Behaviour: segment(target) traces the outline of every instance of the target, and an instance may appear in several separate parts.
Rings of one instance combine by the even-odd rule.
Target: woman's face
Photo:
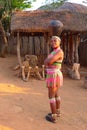
[[[59,40],[56,38],[52,38],[50,42],[51,47],[54,48],[54,49],[59,47],[60,45],[60,40]]]

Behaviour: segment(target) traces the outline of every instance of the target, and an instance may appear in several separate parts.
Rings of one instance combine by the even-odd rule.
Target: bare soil
[[[21,78],[16,77],[14,74],[13,68],[14,68],[18,61],[16,56],[8,56],[5,58],[0,58],[0,130],[87,130],[87,90],[83,86],[83,77],[79,80],[73,80],[68,77],[64,76],[64,83],[63,87],[60,88],[60,94],[62,99],[61,106],[61,111],[62,115],[61,116],[56,124],[49,122],[45,119],[45,117],[50,111],[49,102],[46,85],[45,86],[45,81],[35,80],[37,79],[30,78],[28,82],[24,82]]]

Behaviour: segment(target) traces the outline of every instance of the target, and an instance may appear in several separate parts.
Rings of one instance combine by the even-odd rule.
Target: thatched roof
[[[33,32],[31,33],[36,32],[44,32],[42,33],[47,32],[49,32],[48,27],[48,25],[51,19],[52,21],[53,17],[53,12],[46,11],[42,11],[37,10],[33,11],[15,12],[12,14],[11,25],[11,31],[14,32],[20,31],[21,32]]]
[[[55,9],[56,10],[60,10],[60,11],[64,10],[65,11],[76,12],[80,13],[87,14],[87,6],[86,6],[79,4],[67,2],[66,1],[63,5]]]
[[[76,31],[81,32],[87,32],[87,6],[86,6],[79,4],[72,3],[66,2],[66,3],[62,5],[62,6],[57,9],[54,10],[56,11],[58,15],[57,16],[60,21],[64,24],[64,30]]]
[[[64,26],[63,30],[67,31],[82,32],[87,32],[87,7],[82,5],[71,3],[73,4],[69,3],[65,3],[64,5],[57,9],[53,11],[45,11],[45,10],[43,11],[39,10],[23,12],[15,12],[12,14],[11,23],[11,29],[12,33],[15,32],[19,32],[17,31],[24,32],[33,33],[38,32],[36,33],[40,32],[44,33],[45,32],[49,32],[49,24],[51,20],[60,20],[64,25]]]

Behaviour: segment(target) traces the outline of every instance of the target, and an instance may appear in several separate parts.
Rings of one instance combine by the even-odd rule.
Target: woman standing
[[[47,75],[46,80],[48,90],[49,102],[50,102],[51,114],[48,114],[47,119],[52,122],[55,123],[57,121],[57,117],[60,116],[60,105],[61,99],[59,95],[59,89],[61,85],[62,87],[63,81],[63,76],[61,71],[61,67],[64,56],[63,50],[60,47],[61,39],[57,36],[52,36],[50,43],[50,44],[53,49],[53,50],[48,56],[45,60],[44,63],[46,67],[46,71]]]

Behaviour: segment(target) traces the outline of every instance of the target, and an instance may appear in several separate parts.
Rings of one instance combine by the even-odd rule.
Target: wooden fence
[[[21,52],[21,56],[23,56],[27,54],[34,55],[34,54],[38,56],[39,64],[43,64],[45,57],[46,59],[47,53],[47,43],[44,38],[43,36],[37,37],[32,37],[30,36],[28,37],[25,36],[20,39],[21,41],[21,49],[20,47]],[[76,44],[78,43],[74,40],[76,39],[75,35],[73,36],[70,35],[70,38],[69,35],[65,35],[65,36],[64,38],[64,34],[62,38],[61,36],[62,42],[61,46],[64,51],[65,57],[64,59],[65,63],[72,63],[73,61],[74,59],[75,61],[75,47],[77,47]],[[87,66],[87,41],[83,43],[80,43],[79,45],[79,49],[77,50],[79,53],[79,61],[81,65],[86,66]],[[17,38],[15,37],[11,37],[13,36],[9,37],[8,41],[9,45],[8,48],[8,53],[11,54],[17,55]],[[74,46],[74,50],[73,52],[72,46]]]

